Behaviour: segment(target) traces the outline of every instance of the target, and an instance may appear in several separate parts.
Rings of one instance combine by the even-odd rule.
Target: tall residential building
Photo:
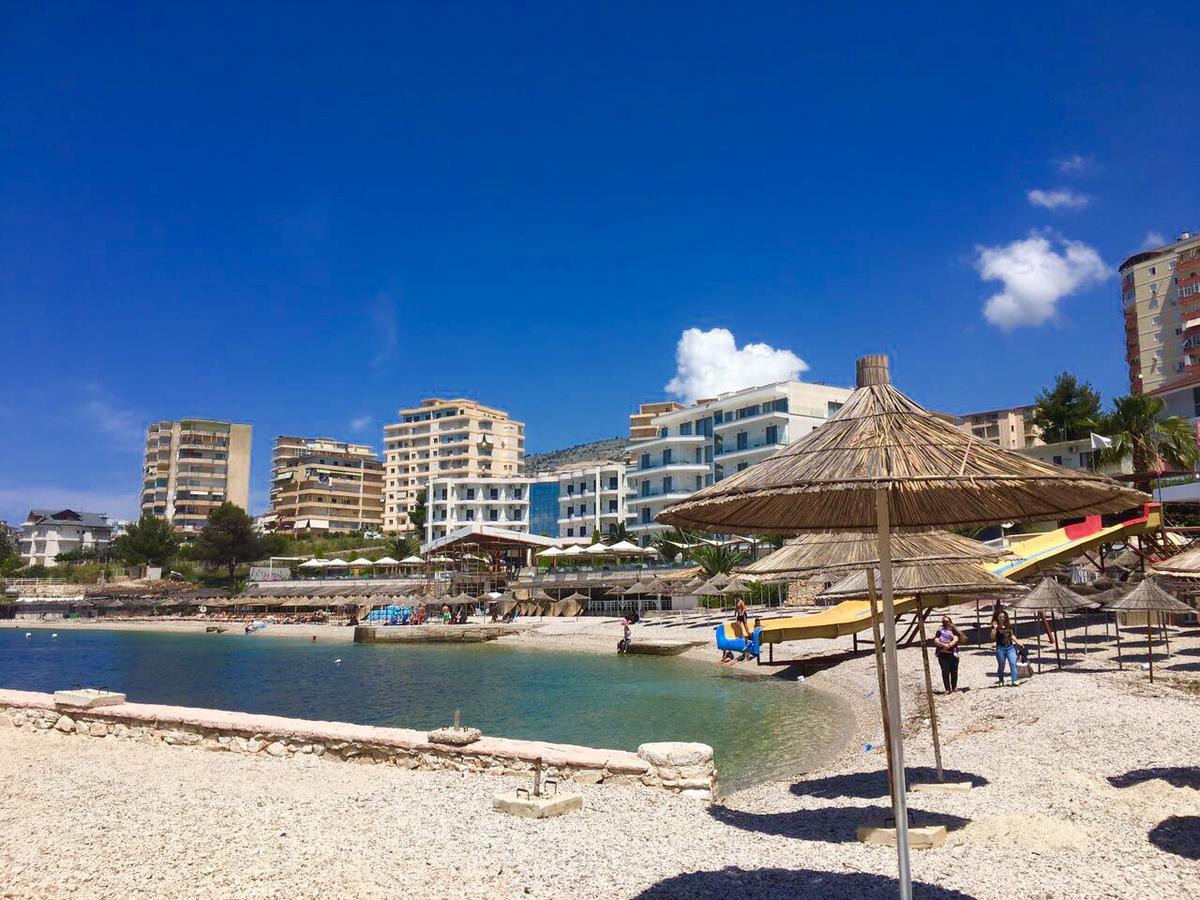
[[[505,411],[488,407],[467,399],[426,399],[419,407],[399,410],[399,423],[387,425],[384,430],[385,450],[384,531],[406,531],[411,527],[409,513],[420,491],[427,488],[431,479],[510,477],[524,474],[524,423],[511,419]]]
[[[651,439],[657,436],[657,430],[652,421],[657,416],[669,412],[684,409],[683,405],[673,401],[660,402],[644,403],[639,406],[638,412],[630,414],[630,440],[632,444]]]
[[[1126,357],[1131,394],[1155,392],[1169,382],[1200,371],[1200,235],[1183,232],[1176,240],[1161,247],[1137,253],[1124,261],[1119,268],[1125,332]]]
[[[383,465],[369,445],[348,443],[326,438],[280,436],[275,439],[269,512],[263,525],[270,530],[326,533],[380,530],[383,520]]]
[[[1031,421],[1035,406],[1029,405],[1017,407],[964,414],[959,419],[959,424],[974,435],[1008,450],[1021,450],[1043,444],[1038,428]]]
[[[104,513],[77,512],[70,509],[58,510],[31,510],[21,529],[17,551],[27,565],[57,566],[55,556],[72,551],[103,550],[112,541],[113,527]]]
[[[812,431],[838,410],[852,393],[852,389],[789,381],[728,393],[684,408],[663,413],[651,420],[657,436],[634,445],[635,469],[628,473],[630,529],[645,545],[655,533],[667,529],[654,520],[665,506],[764,459]]]
[[[209,512],[227,500],[248,510],[252,427],[248,425],[205,419],[183,419],[152,424],[147,428],[140,511],[167,519],[178,533],[198,532],[205,524]]]

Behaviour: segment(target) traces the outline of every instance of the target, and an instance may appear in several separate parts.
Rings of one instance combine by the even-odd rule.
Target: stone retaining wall
[[[56,705],[51,694],[0,689],[0,722],[16,727],[110,740],[129,740],[199,748],[212,751],[287,757],[304,754],[326,759],[371,764],[388,764],[415,770],[447,770],[509,776],[529,775],[541,759],[544,778],[583,783],[662,789],[703,800],[715,799],[718,784],[711,746],[695,743],[644,743],[636,753],[484,736],[467,746],[459,747],[429,742],[426,732],[213,710],[130,703],[88,709]]]

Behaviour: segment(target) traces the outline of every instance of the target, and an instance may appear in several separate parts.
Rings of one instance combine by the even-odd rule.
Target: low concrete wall
[[[520,633],[523,629],[509,625],[496,624],[444,625],[440,623],[435,624],[384,626],[361,625],[355,626],[354,641],[361,643],[474,643],[494,640],[500,637]]]
[[[455,771],[514,776],[529,775],[540,758],[545,778],[588,784],[617,785],[661,789],[705,800],[715,799],[718,784],[712,748],[700,743],[653,743],[641,745],[637,753],[485,736],[464,748],[432,743],[424,731],[316,721],[244,713],[124,702],[116,705],[88,709],[56,705],[51,694],[0,689],[0,722],[21,728],[106,739],[121,739],[195,747],[212,751],[287,757],[303,754],[334,760],[393,765],[406,769]]]

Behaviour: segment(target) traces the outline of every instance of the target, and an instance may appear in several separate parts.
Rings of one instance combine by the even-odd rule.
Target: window
[[[567,492],[568,496],[573,496],[575,489],[574,483],[567,484]]]
[[[1150,275],[1156,275],[1156,267],[1150,267],[1149,272]]]
[[[1149,303],[1149,309],[1156,309],[1160,306],[1156,296],[1151,296]]]
[[[574,516],[575,507],[572,505],[567,506],[567,518],[573,518]]]
[[[651,521],[650,512],[649,508],[643,508],[641,512],[641,518],[640,520],[642,524],[649,524]]]
[[[833,416],[836,412],[842,408],[843,404],[844,403],[832,401],[827,401],[827,417]]]
[[[778,426],[773,425],[766,428],[766,444],[777,444],[779,441],[779,433]]]
[[[702,489],[704,482],[704,476],[698,474],[695,478],[695,490],[698,491]]]
[[[738,432],[736,436],[736,449],[740,451],[748,449],[749,434],[746,432]]]
[[[665,476],[662,480],[662,489],[664,494],[671,493],[673,486],[673,480],[671,476]]]
[[[608,488],[610,490],[619,490],[619,480],[617,476],[609,477]]]
[[[1152,317],[1152,324],[1157,325],[1161,324],[1161,315],[1157,315]]]
[[[570,537],[574,537],[574,529],[575,528],[571,527],[567,529],[567,536]]]
[[[494,522],[498,520],[498,511],[493,509],[494,510],[489,510],[489,520]]]
[[[499,489],[495,487],[491,488],[489,493],[490,499],[495,500],[499,499]]]
[[[650,455],[647,453],[643,453],[640,458],[639,467],[641,469],[646,469],[650,468]]]
[[[475,500],[475,488],[467,488],[467,500]]]
[[[740,472],[748,468],[749,463],[743,462],[738,464],[737,471]]]
[[[670,465],[672,461],[672,450],[670,449],[663,450],[661,455],[662,461],[662,465]]]
[[[608,500],[608,513],[618,513],[618,500]]]
[[[692,423],[688,422],[680,424],[679,433],[680,435],[687,436],[691,435],[693,428]]]
[[[514,500],[521,500],[523,496],[523,488],[519,487],[514,487],[512,493]]]
[[[1062,465],[1063,459],[1061,455],[1054,455],[1053,458],[1053,463],[1060,466]]]

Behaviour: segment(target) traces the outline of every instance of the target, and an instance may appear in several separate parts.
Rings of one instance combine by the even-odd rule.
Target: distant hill
[[[553,471],[586,461],[611,459],[622,460],[627,457],[629,442],[628,438],[618,436],[537,454],[528,454],[525,458],[525,468],[527,475]]]

